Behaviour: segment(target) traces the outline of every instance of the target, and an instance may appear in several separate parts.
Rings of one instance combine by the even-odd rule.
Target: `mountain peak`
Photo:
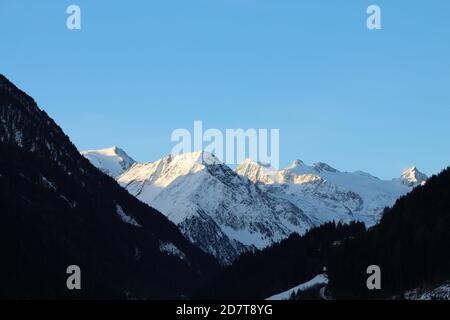
[[[7,143],[12,144],[26,151],[38,154],[43,157],[47,157],[57,162],[66,170],[68,162],[75,162],[79,166],[80,158],[75,156],[78,152],[67,136],[62,130],[45,112],[40,109],[34,99],[16,86],[4,76],[0,74],[0,143]]]
[[[214,255],[224,264],[229,264],[242,252],[255,247],[260,249],[286,237],[294,231],[300,233],[310,227],[312,223],[301,210],[286,200],[268,196],[248,179],[240,176],[211,153],[203,151],[174,155],[170,155],[155,162],[135,165],[117,179],[118,183],[140,200],[161,211],[185,233],[186,237],[205,251]],[[251,160],[246,160],[241,166],[247,165],[257,174],[266,170]]]
[[[113,155],[114,154],[120,153],[124,153],[123,149],[121,149],[116,146],[112,146],[112,147],[95,150],[90,150],[84,151],[81,153],[88,152],[96,152],[100,153]]]
[[[8,81],[8,80],[4,75],[0,73],[0,83],[2,83],[6,81]]]
[[[258,161],[254,161],[254,160],[250,158],[248,158],[244,159],[239,165],[241,166],[242,165],[258,165],[260,164],[256,162]]]
[[[184,153],[176,155],[170,155],[165,158],[166,159],[170,161],[174,161],[185,164],[191,164],[210,165],[214,165],[223,164],[215,155],[209,152],[205,151],[195,151],[197,152]]]
[[[297,159],[296,160],[292,162],[292,164],[288,167],[291,168],[303,167],[307,165],[301,160]]]
[[[419,185],[423,185],[429,177],[427,175],[419,171],[416,166],[413,166],[409,168],[405,170],[404,170],[400,178],[403,184],[412,187]]]
[[[112,147],[103,149],[82,151],[81,154],[91,162],[95,166],[101,170],[105,173],[113,177],[117,177],[121,174],[127,170],[137,162],[129,156],[123,149],[114,146]]]
[[[265,163],[251,159],[252,158],[247,158],[238,165],[241,166],[252,166],[263,167],[263,168],[275,170],[273,167],[271,167],[270,163]]]
[[[238,165],[235,171],[238,175],[247,177],[249,179],[254,182],[262,180],[268,183],[269,181],[273,182],[277,179],[277,175],[279,171],[270,166],[270,164],[265,164],[248,158],[244,160],[241,164]]]
[[[10,82],[4,75],[0,73],[0,85],[4,86],[5,85],[11,86],[11,85],[15,87],[15,85]]]
[[[20,102],[26,102],[26,104],[33,104],[33,107],[37,108],[38,110],[37,105],[34,105],[35,103],[34,99],[29,96],[23,91],[20,89],[6,77],[2,74],[0,74],[0,89],[3,89],[16,98],[20,100]]]
[[[314,166],[315,169],[320,172],[323,171],[334,172],[334,173],[338,172],[338,170],[323,162],[317,162],[319,163],[315,163]]]

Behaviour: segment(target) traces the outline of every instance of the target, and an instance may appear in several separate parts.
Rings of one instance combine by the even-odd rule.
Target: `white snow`
[[[326,274],[320,274],[315,277],[309,281],[301,284],[284,292],[277,294],[266,299],[267,300],[275,301],[284,300],[289,300],[292,295],[292,294],[296,294],[300,292],[300,291],[304,291],[313,287],[317,285],[327,285],[328,283],[328,278]]]
[[[406,185],[412,187],[419,185],[423,185],[425,184],[428,177],[424,174],[419,171],[415,166],[412,167],[404,171],[400,179],[401,182]]]
[[[450,281],[436,286],[430,289],[425,289],[419,288],[409,291],[404,294],[404,298],[407,300],[450,300]]]
[[[114,146],[114,147],[104,149],[96,150],[82,151],[81,154],[91,162],[91,164],[100,169],[107,174],[115,178],[131,167],[135,162],[132,158],[127,155],[123,150],[119,148]]]
[[[126,223],[136,227],[141,227],[141,225],[133,218],[127,215],[124,211],[121,206],[116,204],[116,212],[124,223]]]
[[[184,235],[203,250],[217,257],[226,251],[225,263],[230,263],[230,256],[237,256],[243,251],[255,248],[261,249],[286,238],[294,232],[302,234],[312,227],[330,221],[338,221],[346,223],[353,221],[363,221],[368,227],[378,223],[384,208],[393,205],[398,198],[412,190],[414,182],[412,177],[416,177],[419,184],[423,177],[417,169],[412,170],[405,176],[391,180],[381,180],[367,173],[359,171],[350,173],[337,170],[326,163],[320,162],[310,166],[299,160],[294,161],[289,167],[279,170],[247,159],[233,171],[211,154],[206,152],[197,152],[166,157],[151,163],[135,163],[130,167],[119,165],[118,155],[127,155],[116,147],[97,151],[90,151],[82,153],[95,165],[115,178],[121,186],[127,189],[129,193],[158,210],[179,226]],[[134,161],[125,161],[129,166]],[[407,177],[409,182],[405,183]]]
[[[23,147],[23,135],[21,131],[20,130],[16,130],[15,133],[15,141],[19,147]]]
[[[56,191],[56,187],[55,184],[45,177],[46,176],[41,175],[41,179],[44,184],[46,187],[55,191]]]
[[[164,242],[160,243],[160,251],[177,257],[181,259],[181,260],[185,260],[186,259],[186,255],[180,250],[172,243],[168,242]]]
[[[411,191],[414,186],[421,184],[427,177],[414,168],[408,172],[405,179],[405,172],[401,178],[390,180],[381,180],[367,173],[361,171],[351,172],[341,172],[324,163],[318,163],[312,166],[308,166],[302,160],[296,160],[288,167],[279,171],[272,168],[268,168],[252,161],[247,160],[236,169],[237,174],[247,177],[267,192],[277,197],[289,200],[301,209],[314,221],[318,224],[329,221],[337,221],[346,222],[357,220],[364,222],[370,227],[380,220],[383,209],[393,205],[398,198]],[[404,182],[408,178],[408,183]]]
[[[65,196],[61,194],[59,194],[59,197],[63,199],[70,207],[75,208],[77,206],[77,202],[75,201],[71,201]]]
[[[263,248],[288,236],[293,232],[303,233],[313,225],[300,210],[286,200],[274,198],[266,195],[254,184],[245,177],[241,177],[211,154],[204,152],[196,152],[174,156],[168,156],[153,163],[137,164],[118,177],[117,181],[133,195],[163,213],[176,224],[181,225],[193,217],[199,217],[203,214],[208,215],[212,220],[228,238],[229,243],[237,242],[249,247]],[[189,229],[183,231],[189,239],[194,239],[199,236],[204,238],[214,236],[206,234],[191,236]],[[201,248],[212,254],[217,254],[217,248],[205,247]]]

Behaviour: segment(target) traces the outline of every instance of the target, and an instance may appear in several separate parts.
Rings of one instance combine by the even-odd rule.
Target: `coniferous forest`
[[[202,289],[197,292],[197,297],[217,299],[263,299],[312,279],[316,275],[322,273],[325,267],[330,281],[326,294],[333,299],[371,299],[402,298],[406,291],[421,288],[427,289],[450,280],[450,168],[440,174],[429,179],[425,185],[416,188],[409,194],[399,199],[393,208],[386,208],[380,224],[366,231],[363,224],[355,223],[345,225],[329,223],[313,229],[303,236],[293,235],[288,239],[262,251],[243,255],[230,267],[225,269]],[[376,264],[381,270],[381,290],[369,290],[367,286],[367,267]],[[312,289],[291,297],[299,299],[319,299],[317,290]]]
[[[0,273],[0,299],[125,299],[129,298],[154,299],[180,299],[189,296],[194,288],[219,267],[216,261],[186,240],[179,231],[165,216],[136,199],[109,177],[91,165],[78,151],[54,121],[38,108],[34,100],[16,87],[0,74],[0,250],[1,254]],[[83,278],[82,290],[68,290],[66,284],[67,276],[66,269],[72,265],[80,266]],[[172,255],[162,251],[160,246],[169,243],[183,251],[188,264]],[[125,223],[118,213],[119,207],[126,215],[135,224]]]
[[[402,312],[420,306],[450,305],[450,0],[419,1],[297,0],[52,1],[0,0],[0,301],[9,299],[16,312],[21,301],[71,301],[113,301],[111,310],[125,304],[127,317],[142,304],[146,317],[188,319],[287,319],[331,311],[336,318],[335,306],[343,306],[343,315],[363,316],[353,306],[367,304],[372,317],[379,305],[399,305]]]
[[[323,272],[328,275],[327,297],[338,299],[365,299],[401,298],[406,291],[422,287],[428,288],[450,280],[450,168],[434,176],[405,196],[401,197],[392,208],[386,208],[379,224],[367,230],[362,222],[353,222],[348,225],[331,222],[311,229],[302,236],[296,234],[263,250],[244,253],[230,266],[224,267],[185,238],[177,227],[159,212],[143,203],[131,195],[111,178],[93,166],[83,157],[56,123],[38,108],[34,100],[16,87],[4,77],[0,75],[0,250],[3,258],[0,267],[0,298],[50,298],[73,299],[81,298],[154,299],[264,299],[306,282]],[[68,291],[66,284],[66,268],[74,264],[79,265],[83,271],[84,286],[82,292]],[[381,290],[369,290],[366,284],[367,266],[376,265],[381,268]],[[300,299],[320,298],[313,289],[293,297]]]
[[[303,236],[294,234],[287,239],[264,250],[242,255],[231,267],[225,269],[210,281],[206,287],[197,292],[196,298],[209,299],[264,299],[309,280],[320,273],[324,273],[327,259],[332,249],[342,241],[365,231],[364,224],[353,222],[348,225],[328,223],[311,230]]]
[[[365,298],[388,298],[396,296],[400,298],[403,292],[420,287],[430,287],[449,280],[450,276],[450,168],[429,179],[425,185],[415,189],[409,194],[399,199],[393,208],[386,209],[380,224],[365,233],[346,241],[333,252],[328,263],[328,272],[330,280],[330,287],[333,297],[340,299]],[[381,290],[368,290],[366,284],[368,276],[366,272],[369,265],[378,265],[381,270]]]

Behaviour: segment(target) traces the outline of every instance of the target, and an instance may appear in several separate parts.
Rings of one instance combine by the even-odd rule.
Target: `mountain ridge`
[[[101,169],[105,173],[115,178],[116,178],[134,165],[137,162],[129,156],[123,149],[113,146],[113,147],[97,150],[92,150],[82,151],[81,154],[86,158],[96,167]]]
[[[34,100],[1,75],[0,84],[0,211],[2,222],[0,226],[0,249],[3,258],[0,267],[0,297],[11,299],[71,299],[75,298],[94,299],[155,299],[187,297],[197,284],[219,267],[214,259],[197,248],[184,238],[176,226],[163,215],[134,198],[111,178],[100,171],[81,155],[62,130],[46,113],[39,108]],[[66,286],[66,268],[71,265],[79,265],[82,271],[82,291],[69,291]],[[167,248],[175,248],[184,254],[184,259],[169,253]]]
[[[414,185],[412,177],[408,176],[390,180],[381,180],[367,173],[356,172],[352,173],[342,172],[323,162],[309,166],[300,160],[296,160],[285,169],[276,170],[267,165],[246,159],[234,170],[222,163],[213,155],[204,151],[175,155],[170,155],[153,162],[137,163],[116,178],[119,184],[140,200],[158,209],[180,228],[185,236],[205,251],[216,256],[223,264],[229,264],[238,256],[247,250],[260,249],[285,238],[294,232],[301,234],[312,227],[331,221],[338,221],[348,223],[352,221],[363,221],[369,226],[377,224],[384,208],[393,204],[397,198],[411,191]],[[419,171],[415,170],[413,177],[418,176]],[[352,181],[357,181],[356,185],[353,189]],[[260,204],[252,207],[251,202]]]
[[[295,232],[302,233],[312,225],[308,218],[297,208],[285,200],[272,198],[264,193],[246,178],[241,177],[211,154],[203,152],[173,156],[168,156],[154,162],[135,165],[117,178],[118,183],[139,199],[163,212],[170,220],[177,224],[187,237],[205,251],[214,255],[225,264],[229,264],[242,252],[256,248],[262,248]]]
[[[415,169],[414,175],[405,176],[406,170],[400,178],[389,180],[382,180],[369,174],[360,171],[352,172],[342,172],[324,163],[317,163],[310,167],[300,160],[296,160],[287,168],[279,170],[262,166],[256,162],[248,160],[235,169],[238,174],[247,177],[267,192],[277,197],[289,200],[313,218],[318,224],[334,220],[345,222],[356,220],[363,221],[369,226],[378,223],[384,208],[393,205],[399,197],[409,192],[415,187],[424,183],[426,176]]]
[[[366,232],[344,242],[337,248],[328,263],[328,273],[330,281],[330,290],[336,299],[352,299],[356,297],[360,299],[407,298],[409,290],[430,289],[450,280],[450,260],[448,254],[450,250],[450,174],[450,167],[440,173],[429,178],[426,183],[416,188],[411,192],[397,200],[394,206],[385,210],[380,223]],[[382,286],[380,290],[367,290],[366,282],[367,278],[367,269],[368,265],[376,265],[380,267],[382,274]]]

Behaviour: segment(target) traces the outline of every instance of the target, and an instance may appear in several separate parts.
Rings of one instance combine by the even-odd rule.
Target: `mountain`
[[[316,225],[329,221],[335,221],[348,222],[356,220],[364,222],[369,226],[376,224],[380,220],[383,209],[394,204],[399,197],[408,193],[416,186],[421,184],[428,178],[415,168],[405,171],[400,179],[381,180],[367,173],[359,171],[351,173],[347,172],[341,172],[325,163],[318,163],[310,166],[299,160],[294,161],[288,168],[277,170],[251,160],[246,160],[235,169],[240,176],[246,177],[258,185],[261,189],[275,197],[287,200],[299,207]]]
[[[130,168],[136,161],[126,154],[123,150],[119,148],[114,146],[114,147],[98,150],[94,150],[84,151],[80,153],[86,158],[96,167],[101,169],[105,173],[115,178]]]
[[[410,187],[414,187],[419,185],[423,185],[427,182],[426,181],[428,178],[425,174],[421,172],[415,167],[415,166],[408,169],[403,172],[401,178],[400,176],[400,181],[404,184]]]
[[[328,283],[328,278],[326,274],[319,274],[312,279],[304,283],[300,284],[281,293],[271,296],[265,300],[275,301],[292,300],[296,298],[300,295],[305,295],[305,292],[315,291],[319,290],[319,294],[317,299],[324,298],[324,291],[322,291],[322,287],[325,289]],[[313,300],[315,297],[312,296],[309,300]]]
[[[0,298],[13,299],[70,299],[74,298],[97,299],[145,299],[184,298],[190,295],[192,290],[218,269],[215,259],[192,245],[166,217],[136,199],[109,177],[90,164],[78,151],[61,129],[44,111],[40,110],[34,100],[0,74],[0,250],[2,257],[0,268]],[[82,290],[69,291],[66,286],[67,275],[65,270],[72,265],[78,265],[81,269]]]
[[[450,167],[438,175],[430,178],[424,185],[414,189],[411,193],[399,199],[392,208],[386,209],[379,225],[356,237],[342,243],[330,258],[328,265],[328,273],[330,281],[330,289],[334,297],[342,299],[361,298],[390,298],[394,297],[405,298],[420,298],[421,294],[428,292],[427,296],[436,296],[448,289],[450,274]],[[380,267],[381,273],[381,290],[368,290],[366,286],[367,275],[366,270],[369,265],[376,265]]]
[[[134,196],[165,214],[170,220],[177,224],[187,238],[206,252],[215,256],[223,264],[229,264],[242,253],[253,248],[261,249],[287,237],[294,232],[302,234],[312,227],[331,221],[338,221],[346,223],[353,221],[363,221],[368,227],[378,223],[384,208],[393,205],[398,198],[412,190],[415,186],[423,184],[428,177],[414,167],[404,172],[400,178],[389,180],[381,180],[369,174],[359,171],[351,173],[340,171],[323,162],[309,166],[300,160],[294,161],[291,166],[281,170],[276,170],[268,166],[247,159],[238,166],[234,172],[212,155],[205,152],[197,152],[173,157],[169,156],[152,163],[140,164],[136,163],[120,175],[109,174]],[[103,161],[90,161],[104,172],[111,172]],[[95,154],[104,154],[104,150],[81,153],[88,158]]]
[[[198,152],[174,156],[169,156],[152,163],[136,164],[116,179],[119,184],[140,200],[163,212],[170,220],[177,224],[187,238],[206,252],[211,253],[224,264],[229,264],[242,252],[255,248],[260,249],[285,238],[294,232],[303,233],[313,225],[309,218],[295,206],[286,200],[273,197],[260,190],[260,188],[246,178],[238,175],[227,166],[220,162],[214,155],[204,152]]]
[[[293,288],[312,279],[316,276],[323,273],[329,255],[333,248],[341,242],[365,231],[364,223],[353,222],[348,225],[329,223],[311,229],[304,235],[293,234],[288,238],[261,251],[244,253],[230,266],[224,269],[216,275],[195,293],[194,297],[200,299],[225,299],[260,300],[268,298]]]

